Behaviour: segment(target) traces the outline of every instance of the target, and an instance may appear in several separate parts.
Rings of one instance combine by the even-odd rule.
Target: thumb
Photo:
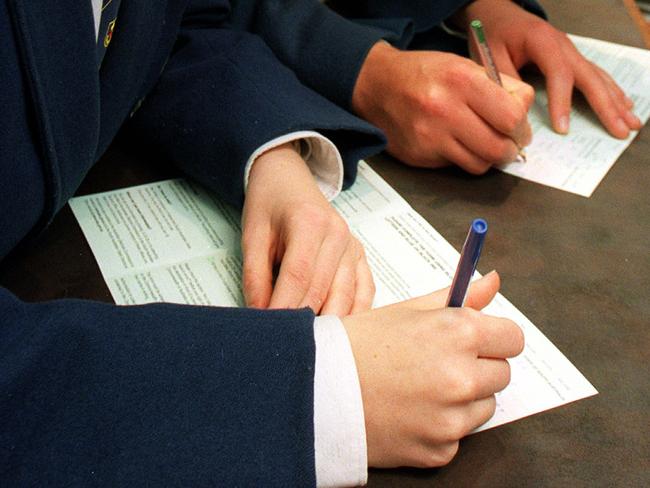
[[[500,287],[500,277],[496,271],[492,271],[475,281],[470,285],[464,306],[473,308],[479,310],[487,306],[497,293]],[[410,299],[406,301],[387,306],[390,307],[407,307],[411,309],[426,310],[444,308],[449,294],[450,286],[426,295]]]
[[[535,93],[534,89],[531,85],[511,76],[502,73],[502,77],[503,88],[506,90],[520,102],[527,111],[528,111],[535,100]]]
[[[473,308],[477,310],[481,310],[491,302],[499,290],[500,286],[500,277],[496,271],[492,271],[479,279],[472,283],[469,289],[464,306]]]

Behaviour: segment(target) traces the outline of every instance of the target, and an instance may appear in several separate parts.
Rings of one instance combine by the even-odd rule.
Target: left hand
[[[290,308],[311,307],[315,313],[342,315],[370,309],[375,291],[373,279],[361,244],[351,233],[346,223],[322,194],[305,162],[289,143],[266,152],[257,158],[250,172],[242,219],[243,285],[247,305],[259,308]],[[278,264],[279,272],[274,280],[274,270]]]
[[[631,130],[639,130],[642,124],[632,111],[633,103],[606,72],[582,56],[569,39],[566,34],[556,29],[543,19],[526,11],[511,1],[497,0],[476,0],[454,16],[453,22],[465,29],[473,19],[480,19],[484,26],[495,61],[500,71],[516,78],[518,70],[528,63],[535,64],[545,76],[548,94],[550,118],[555,132],[568,134],[572,92],[574,87],[581,91],[606,129],[616,138],[626,138]]]

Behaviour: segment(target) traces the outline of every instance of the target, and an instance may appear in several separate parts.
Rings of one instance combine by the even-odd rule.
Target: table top
[[[650,486],[650,373],[647,364],[650,357],[650,256],[648,242],[650,235],[650,128],[645,127],[589,199],[526,181],[497,171],[475,178],[456,169],[430,170],[409,168],[384,155],[371,159],[371,165],[458,250],[462,245],[469,221],[478,216],[488,219],[491,231],[478,268],[482,273],[496,268],[502,276],[502,291],[576,366],[599,391],[599,395],[465,438],[457,456],[447,467],[431,470],[371,470],[368,487],[517,486]],[[0,282],[26,301],[73,297],[112,301],[90,250],[68,206],[35,245],[0,265]],[[629,18],[610,11],[621,3],[610,0],[575,0],[569,2],[543,1],[551,20],[570,11],[575,15],[555,23],[570,32],[638,46],[642,43],[630,33],[634,28]],[[177,176],[174,170],[116,144],[83,182],[79,194],[93,193]],[[588,25],[599,25],[595,36]]]

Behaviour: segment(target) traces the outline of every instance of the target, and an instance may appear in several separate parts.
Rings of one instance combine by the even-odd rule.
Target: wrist
[[[394,65],[396,56],[400,54],[400,50],[392,46],[388,43],[384,41],[380,41],[371,48],[362,66],[353,91],[352,98],[352,108],[355,113],[362,117],[367,118],[373,113],[373,107],[381,104],[381,98],[388,86],[386,81],[390,76],[388,68]]]
[[[266,180],[273,178],[274,174],[283,174],[288,171],[301,171],[301,168],[307,171],[306,166],[299,152],[299,141],[291,141],[269,149],[265,151],[256,157],[250,170],[248,183],[250,185],[259,180]]]

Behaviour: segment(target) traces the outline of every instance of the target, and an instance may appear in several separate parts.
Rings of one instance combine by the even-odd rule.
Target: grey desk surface
[[[470,219],[482,215],[492,227],[479,268],[483,273],[495,268],[502,274],[502,292],[540,328],[600,391],[600,395],[463,439],[458,456],[446,467],[434,470],[370,470],[369,487],[482,486],[650,486],[650,368],[650,252],[650,128],[645,127],[615,165],[590,199],[584,198],[492,171],[481,177],[472,177],[452,168],[434,171],[409,168],[383,155],[372,159],[372,166],[457,248],[461,247]],[[0,266],[0,282],[28,301],[72,296],[112,301],[90,251],[69,209],[65,208],[38,243]],[[542,2],[557,25],[569,31],[641,47],[641,40],[619,1],[605,0],[546,1]],[[79,193],[101,191],[165,178],[176,173],[117,146],[95,167]]]

